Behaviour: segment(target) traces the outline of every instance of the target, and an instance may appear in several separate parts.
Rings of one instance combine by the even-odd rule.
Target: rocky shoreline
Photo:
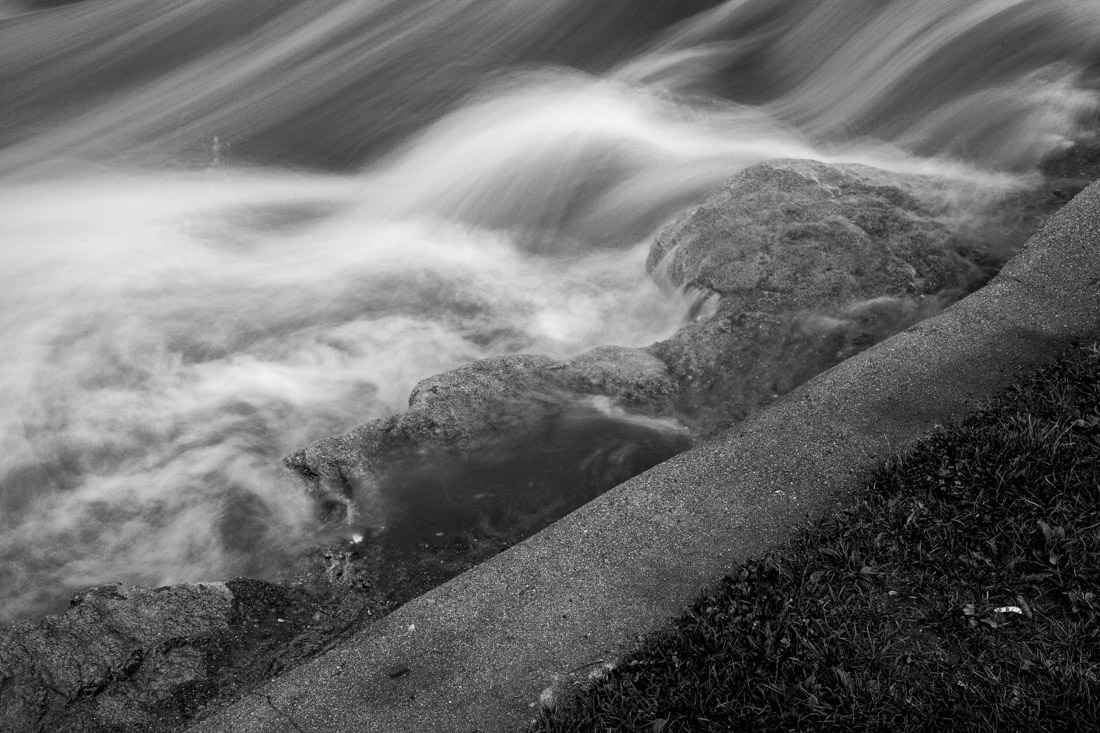
[[[341,534],[300,559],[278,584],[246,579],[148,589],[114,584],[78,595],[67,612],[35,622],[20,622],[0,632],[0,727],[5,730],[94,731],[173,730],[202,715],[202,710],[246,693],[257,684],[322,652],[354,629],[530,535],[593,496],[737,421],[825,369],[979,288],[1054,210],[1095,178],[1100,158],[1094,149],[1078,148],[1048,163],[1036,188],[970,200],[959,217],[958,191],[930,178],[804,161],[775,161],[748,169],[662,230],[654,243],[647,269],[670,286],[698,292],[702,311],[672,338],[644,349],[602,347],[564,362],[527,354],[486,360],[422,381],[412,393],[409,411],[305,447],[285,460]],[[501,474],[525,479],[514,486],[491,484]],[[519,452],[537,445],[539,461]]]

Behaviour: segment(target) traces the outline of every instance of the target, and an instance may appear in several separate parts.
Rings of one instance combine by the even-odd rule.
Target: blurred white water
[[[548,259],[527,256],[503,235],[437,219],[390,218],[364,201],[376,178],[210,171],[193,174],[116,174],[0,189],[0,239],[5,242],[0,288],[0,327],[6,356],[0,364],[0,435],[4,452],[0,556],[4,587],[21,591],[6,598],[6,613],[17,613],[37,595],[117,577],[163,583],[257,571],[307,538],[312,515],[300,489],[280,479],[279,458],[299,445],[401,409],[416,380],[487,355],[522,350],[567,356],[599,343],[645,344],[669,333],[681,319],[681,305],[662,299],[644,273],[644,246]]]
[[[1085,134],[1096,123],[1100,5],[1082,0],[738,1],[690,4],[547,2],[316,2],[88,0],[44,12],[34,2],[8,2],[0,27],[0,585],[0,621],[53,608],[73,589],[111,580],[164,583],[270,571],[313,531],[312,509],[279,470],[279,457],[308,442],[401,409],[415,381],[480,357],[523,351],[566,357],[601,344],[645,345],[673,333],[691,304],[662,296],[642,268],[650,235],[662,221],[745,166],[775,157],[811,157],[941,175],[963,193],[1011,185],[1045,154]]]

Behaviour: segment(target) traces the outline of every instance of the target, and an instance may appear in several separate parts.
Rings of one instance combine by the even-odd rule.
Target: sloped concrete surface
[[[195,731],[358,731],[517,731],[532,718],[541,693],[550,687],[560,688],[628,650],[640,636],[680,613],[702,589],[747,558],[782,540],[792,529],[858,490],[876,461],[945,422],[956,419],[1075,342],[1100,338],[1100,185],[1094,184],[1059,212],[991,284],[942,313],[837,366],[738,427],[631,480],[514,548],[410,603],[317,660],[296,669],[194,727]]]

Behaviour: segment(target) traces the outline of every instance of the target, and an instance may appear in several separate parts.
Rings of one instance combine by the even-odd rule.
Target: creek
[[[155,585],[247,575],[269,577],[318,535],[316,509],[280,466],[280,457],[307,443],[404,409],[410,389],[422,378],[486,357],[524,352],[567,358],[599,345],[645,346],[673,334],[692,313],[692,298],[666,292],[643,267],[656,228],[741,169],[775,157],[862,163],[890,171],[938,175],[993,189],[1028,185],[1043,157],[1087,138],[1100,110],[1100,6],[1090,0],[647,0],[232,0],[88,0],[70,3],[2,0],[0,10],[0,583],[0,623],[60,610],[74,591],[111,580]]]

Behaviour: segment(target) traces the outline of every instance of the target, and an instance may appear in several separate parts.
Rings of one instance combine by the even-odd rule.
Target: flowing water
[[[1100,5],[1093,0],[604,0],[86,0],[76,3],[0,0],[0,588],[0,622],[57,609],[72,590],[114,580],[154,584],[268,573],[315,530],[312,506],[280,472],[279,457],[313,440],[400,410],[417,380],[481,357],[525,351],[567,357],[601,344],[645,345],[674,333],[692,304],[664,294],[643,271],[648,241],[659,224],[745,166],[780,156],[863,162],[892,170],[940,174],[969,188],[1003,186],[1031,175],[1039,159],[1093,129],[1100,106]]]

